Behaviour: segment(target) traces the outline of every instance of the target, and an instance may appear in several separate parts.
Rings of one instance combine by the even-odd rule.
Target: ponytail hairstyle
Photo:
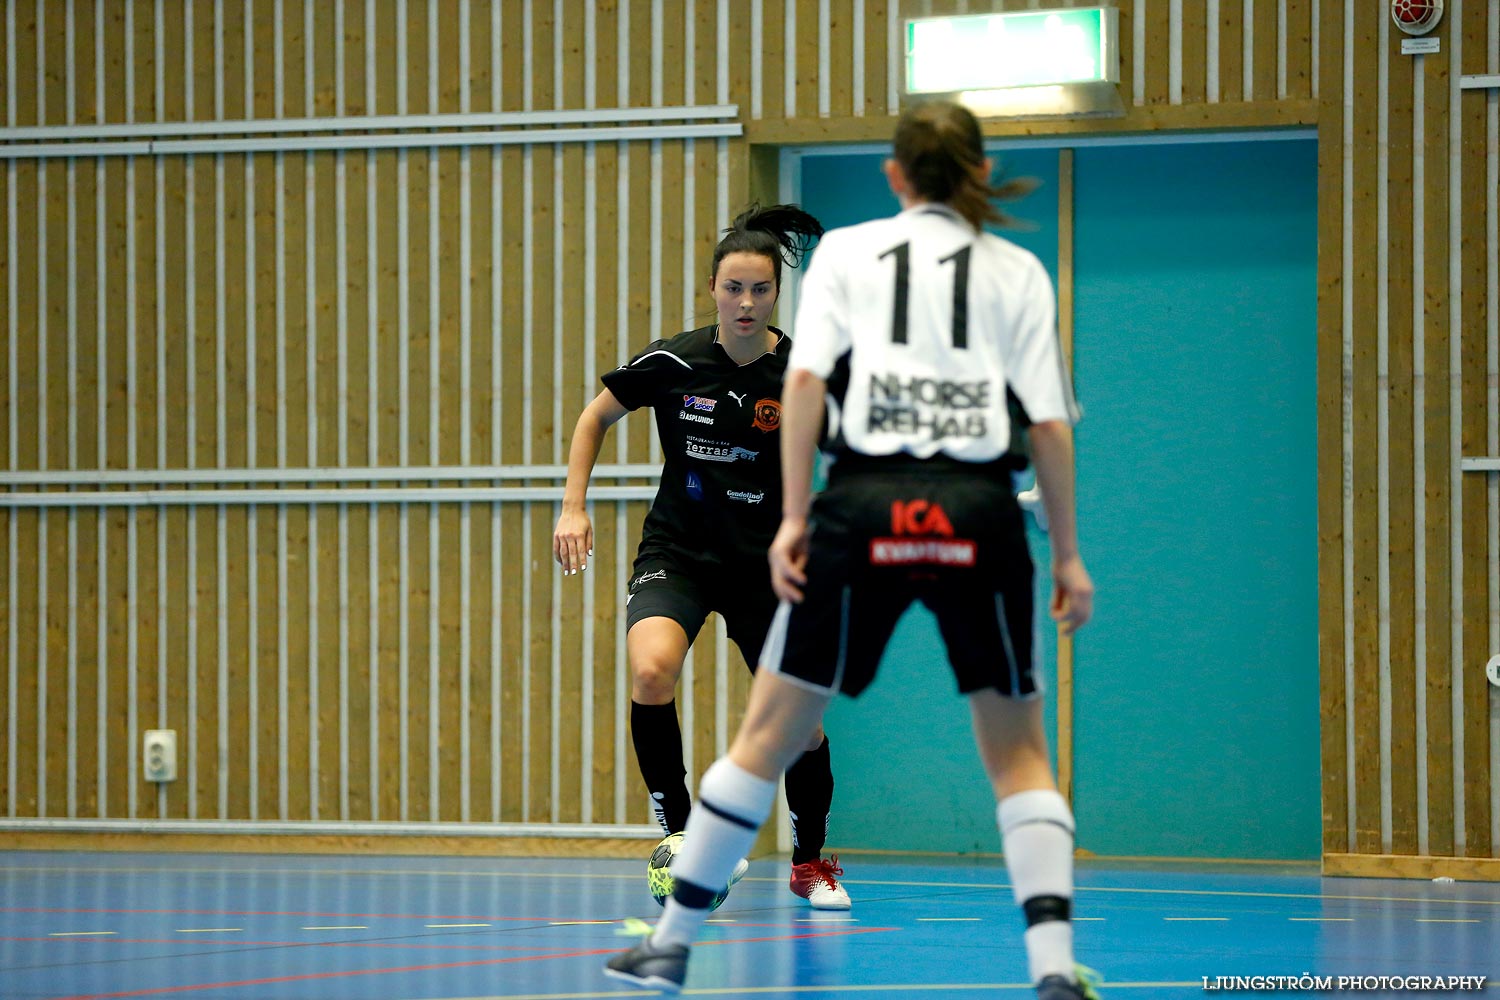
[[[819,221],[796,205],[778,205],[762,208],[757,202],[738,216],[715,248],[712,265],[712,275],[716,277],[723,257],[738,252],[757,254],[772,260],[776,286],[779,291],[783,258],[790,267],[797,267],[817,238],[823,234],[824,228]]]
[[[1017,226],[1017,220],[998,209],[992,201],[1017,199],[1034,190],[1038,183],[1034,178],[1009,179],[992,186],[986,168],[980,128],[976,119],[965,107],[951,101],[939,100],[916,105],[903,113],[895,130],[893,155],[917,195],[928,201],[946,203],[978,230],[986,222],[1004,226]]]

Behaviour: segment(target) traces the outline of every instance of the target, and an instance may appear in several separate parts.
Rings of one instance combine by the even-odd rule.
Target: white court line
[[[332,925],[330,926],[307,926],[300,928],[305,931],[332,931],[355,930],[363,930],[369,928],[365,925]]]
[[[224,933],[239,932],[244,929],[235,927],[237,928],[182,928],[176,929],[176,933],[190,934],[197,933]]]
[[[1226,922],[1231,918],[1225,917],[1164,917],[1163,920],[1169,922]]]
[[[424,926],[429,929],[475,928],[485,928],[493,926],[488,923],[457,923],[455,924],[428,924]]]
[[[981,918],[969,917],[967,918],[917,918],[917,922],[980,922]]]

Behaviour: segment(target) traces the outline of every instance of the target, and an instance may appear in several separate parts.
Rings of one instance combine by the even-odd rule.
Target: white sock
[[[736,862],[748,853],[760,826],[770,814],[776,792],[776,782],[762,779],[737,766],[726,757],[716,762],[705,773],[700,786],[698,800],[689,816],[682,847],[670,867],[674,879],[717,891],[727,885]],[[710,911],[685,906],[670,898],[652,937],[656,944],[690,944]]]
[[[1006,797],[997,807],[997,822],[1002,835],[1003,851],[1018,906],[1038,897],[1058,897],[1072,901],[1073,893],[1073,871],[1074,823],[1071,811],[1059,792],[1048,790],[1029,790]],[[1074,979],[1073,936],[1070,921],[1048,920],[1029,927],[1025,934],[1030,975],[1034,983],[1048,975],[1061,975],[1070,980]]]

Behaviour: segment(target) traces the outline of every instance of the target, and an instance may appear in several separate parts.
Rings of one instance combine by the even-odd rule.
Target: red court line
[[[519,957],[364,970],[348,970],[216,983],[191,984],[98,994],[79,995],[60,998],[56,1000],[120,1000],[124,998],[163,995],[173,993],[255,986],[328,979],[477,967],[533,961],[612,955],[621,950],[617,947]],[[735,939],[701,943],[719,945],[796,940],[891,931],[898,929],[881,927],[851,929],[746,939]]]
[[[126,998],[205,990],[211,990],[363,976],[433,971],[543,960],[596,956],[613,954],[619,949],[609,948],[520,957],[363,970],[349,970],[302,974],[287,976],[225,982],[192,984],[58,998],[58,1000],[115,1000]]]

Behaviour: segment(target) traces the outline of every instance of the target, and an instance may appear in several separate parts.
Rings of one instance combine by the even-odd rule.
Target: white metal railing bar
[[[1461,457],[1461,472],[1500,472],[1500,456],[1490,457],[1482,456],[1478,457]]]
[[[283,118],[0,127],[0,141],[50,141],[94,139],[156,138],[190,136],[231,136],[342,131],[483,128],[542,125],[589,124],[612,122],[654,122],[736,118],[739,110],[736,104],[675,107],[649,107],[474,113]]]
[[[1500,74],[1477,74],[1460,76],[1460,89],[1487,89],[1500,88]]]
[[[295,489],[253,489],[44,492],[31,491],[0,494],[0,508],[80,508],[170,506],[241,506],[327,504],[500,502],[561,501],[565,486],[540,487],[486,487]],[[656,486],[614,486],[591,489],[590,500],[648,500],[656,497]]]
[[[425,482],[545,479],[566,479],[567,465],[551,464],[547,465],[510,465],[367,467],[223,468],[165,469],[43,470],[0,472],[0,487],[41,485],[64,486],[334,482]],[[662,467],[656,464],[600,464],[594,468],[593,479],[658,478]]]
[[[466,147],[701,138],[739,137],[744,133],[741,124],[737,123],[687,124],[664,126],[634,126],[469,132],[445,132],[335,136],[288,136],[253,138],[128,141],[117,143],[47,143],[0,146],[0,160],[51,158],[229,153],[303,152],[316,151]]]
[[[325,835],[541,837],[570,839],[607,838],[655,841],[660,838],[660,827],[654,824],[607,825],[601,824],[469,823],[446,821],[420,822],[336,820],[305,821],[90,819],[0,818],[0,830],[23,832],[30,831],[107,833],[127,833]]]

